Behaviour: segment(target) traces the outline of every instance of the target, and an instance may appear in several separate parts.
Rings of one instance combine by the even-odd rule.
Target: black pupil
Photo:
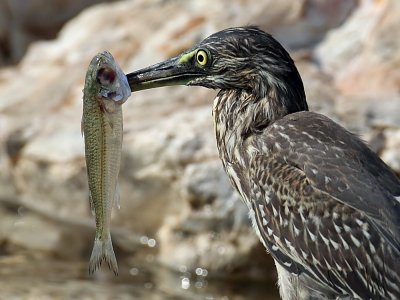
[[[201,54],[199,54],[198,56],[198,60],[201,64],[204,60],[204,56]]]

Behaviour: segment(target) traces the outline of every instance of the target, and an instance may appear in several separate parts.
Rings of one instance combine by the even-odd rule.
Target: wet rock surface
[[[103,4],[86,9],[63,27],[54,41],[34,42],[18,66],[0,69],[0,299],[67,299],[77,297],[91,299],[203,299],[207,296],[219,299],[265,299],[267,295],[276,295],[274,264],[260,244],[247,219],[247,210],[229,184],[217,154],[211,116],[212,99],[217,92],[195,87],[174,87],[134,93],[124,106],[124,139],[120,177],[121,209],[113,211],[112,235],[121,272],[120,277],[113,279],[106,268],[93,278],[87,277],[87,263],[94,237],[94,222],[89,207],[83,140],[80,131],[84,74],[92,56],[103,50],[109,50],[127,73],[176,54],[215,31],[232,26],[255,24],[272,33],[290,49],[304,81],[310,109],[323,113],[360,135],[400,175],[400,143],[399,46],[397,36],[400,8],[396,1],[225,1],[174,1],[144,0]],[[368,27],[363,23],[368,18]]]

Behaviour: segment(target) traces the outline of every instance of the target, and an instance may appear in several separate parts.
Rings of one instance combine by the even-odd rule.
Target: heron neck
[[[281,98],[291,96],[279,91],[271,89],[267,96],[261,97],[244,90],[221,90],[216,97],[214,101],[213,114],[217,144],[219,148],[220,155],[224,156],[229,161],[235,160],[235,148],[252,136],[261,133],[266,128],[274,122],[282,118],[286,115],[297,111],[308,110],[306,101],[297,105],[287,106],[284,104],[289,102],[290,99]]]

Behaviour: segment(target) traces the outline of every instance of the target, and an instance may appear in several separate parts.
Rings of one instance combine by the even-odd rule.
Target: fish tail
[[[103,260],[107,261],[109,268],[113,271],[115,275],[118,275],[118,267],[115,254],[114,252],[110,235],[109,235],[107,240],[103,241],[99,239],[95,239],[93,248],[89,263],[89,274],[93,274],[97,270],[101,264]]]

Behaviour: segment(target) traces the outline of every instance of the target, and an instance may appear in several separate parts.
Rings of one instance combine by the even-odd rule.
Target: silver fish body
[[[93,274],[99,266],[105,259],[114,273],[118,275],[118,267],[112,244],[110,232],[110,223],[112,207],[118,199],[118,176],[120,164],[123,130],[122,102],[123,104],[131,93],[126,77],[110,53],[104,51],[93,58],[86,73],[83,102],[82,131],[84,135],[85,145],[85,154],[88,178],[90,203],[95,216],[96,226],[96,231],[94,245],[89,263],[89,273]]]

